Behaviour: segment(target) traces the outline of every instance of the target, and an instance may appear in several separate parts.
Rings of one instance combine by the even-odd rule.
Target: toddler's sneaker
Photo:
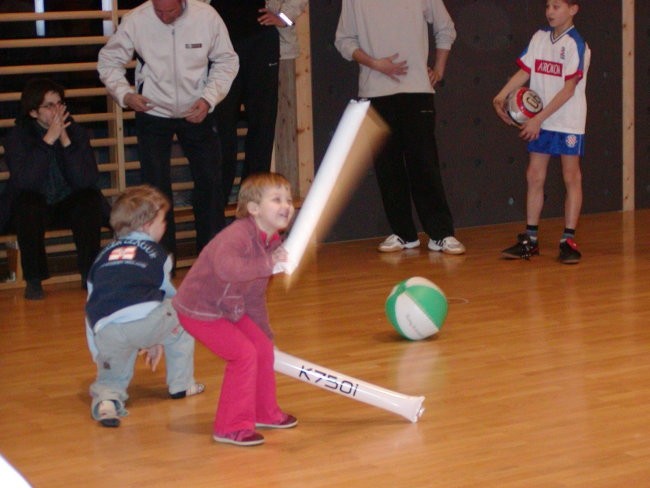
[[[453,236],[448,236],[441,240],[436,240],[430,239],[428,243],[428,249],[432,251],[443,252],[443,253],[456,255],[463,254],[466,252],[465,246],[461,243]]]
[[[560,248],[558,259],[561,263],[566,264],[578,264],[581,258],[581,254],[576,243],[573,239],[569,238],[565,241],[560,243],[559,250]]]
[[[221,435],[215,433],[212,438],[217,442],[242,446],[252,446],[259,445],[264,443],[264,438],[261,434],[249,429],[245,429]]]
[[[284,413],[281,421],[276,423],[271,424],[263,423],[256,423],[255,426],[257,428],[285,429],[294,428],[298,423],[297,418],[289,414]]]
[[[539,247],[537,242],[533,242],[527,233],[522,233],[517,235],[518,242],[514,245],[502,251],[501,256],[506,259],[524,259],[528,260],[532,256],[539,255]]]
[[[99,423],[105,427],[119,427],[120,421],[117,411],[115,402],[112,400],[103,400],[98,404]]]
[[[171,394],[169,395],[173,399],[181,399],[202,393],[205,389],[205,385],[200,383],[195,383],[186,390]]]
[[[395,234],[392,234],[383,241],[378,247],[378,251],[383,252],[395,252],[400,251],[406,249],[412,249],[418,247],[420,243],[419,239],[409,242],[404,241],[402,238]]]

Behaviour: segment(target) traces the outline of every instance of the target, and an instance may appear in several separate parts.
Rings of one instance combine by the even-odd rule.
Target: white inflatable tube
[[[31,486],[19,472],[0,454],[0,486],[7,488],[31,488]]]
[[[283,272],[290,275],[294,272],[301,260],[308,244],[312,238],[315,229],[318,223],[345,163],[353,144],[370,106],[370,101],[357,101],[351,100],[344,112],[307,195],[297,215],[296,219],[284,246],[288,253],[288,262],[275,264],[274,274]]]
[[[409,396],[380,387],[303,360],[285,353],[276,349],[274,367],[275,371],[310,384],[347,397],[400,415],[415,424],[426,409],[422,406],[425,396]]]

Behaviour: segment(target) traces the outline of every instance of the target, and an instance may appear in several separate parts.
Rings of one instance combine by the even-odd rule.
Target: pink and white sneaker
[[[284,429],[294,428],[298,423],[297,418],[289,414],[283,413],[283,417],[282,420],[276,423],[256,423],[255,426],[257,428]]]
[[[236,431],[221,435],[214,433],[212,438],[217,442],[236,445],[239,446],[253,446],[262,444],[266,441],[263,436],[253,430],[247,429]]]

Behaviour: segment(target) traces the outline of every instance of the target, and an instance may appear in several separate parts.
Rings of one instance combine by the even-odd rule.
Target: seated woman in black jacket
[[[72,120],[64,101],[64,88],[48,79],[33,79],[26,84],[21,97],[21,112],[16,121],[16,126],[7,135],[5,143],[5,156],[10,175],[4,194],[4,210],[8,212],[9,222],[16,234],[21,252],[21,262],[26,283],[25,298],[35,300],[45,296],[40,282],[49,277],[45,248],[44,234],[47,228],[71,228],[77,252],[77,263],[84,287],[87,274],[100,248],[100,235],[105,201],[97,186],[98,168],[86,131]]]

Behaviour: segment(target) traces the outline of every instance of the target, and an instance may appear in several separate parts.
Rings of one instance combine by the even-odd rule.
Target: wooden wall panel
[[[650,2],[643,0],[636,0],[635,5],[635,79],[635,96],[633,102],[635,121],[635,149],[634,153],[635,163],[635,200],[636,208],[650,208],[650,77]]]

